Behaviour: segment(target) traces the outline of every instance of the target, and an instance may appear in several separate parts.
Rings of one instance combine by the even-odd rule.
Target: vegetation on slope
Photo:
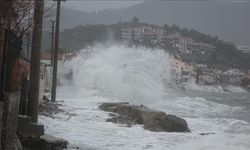
[[[230,68],[237,68],[245,70],[250,68],[250,55],[238,51],[234,45],[227,43],[215,36],[208,35],[200,32],[193,29],[188,29],[184,28],[182,29],[176,25],[168,26],[166,23],[163,27],[164,30],[168,32],[179,32],[183,37],[187,37],[191,38],[196,42],[200,42],[204,43],[211,44],[216,47],[215,51],[208,55],[190,54],[183,54],[177,51],[170,48],[164,48],[165,50],[174,55],[178,55],[185,61],[191,63],[199,63],[206,64],[211,67],[223,70]],[[139,23],[138,18],[133,18],[133,22],[127,22],[108,25],[101,24],[97,25],[83,25],[76,27],[72,29],[66,29],[60,33],[60,47],[67,49],[74,50],[78,50],[96,43],[103,43],[110,40],[113,40],[117,42],[121,40],[121,29],[131,26],[135,26],[150,25],[145,23]],[[50,49],[50,44],[51,34],[48,32],[44,34],[43,43],[43,49]],[[146,45],[154,46],[154,45],[147,43],[143,43]],[[155,26],[154,24],[149,26]]]

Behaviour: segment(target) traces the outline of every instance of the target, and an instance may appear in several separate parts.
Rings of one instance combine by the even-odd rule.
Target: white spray
[[[74,70],[75,74],[74,76],[75,80],[74,85],[77,89],[82,90],[94,91],[100,95],[108,98],[113,100],[124,101],[128,101],[135,104],[145,104],[153,101],[157,101],[162,99],[165,92],[165,86],[169,77],[169,60],[168,62],[169,55],[162,50],[156,49],[153,50],[141,47],[130,47],[118,45],[114,45],[110,46],[106,45],[96,45],[96,46],[81,50],[80,55],[82,55],[70,63],[69,67]]]

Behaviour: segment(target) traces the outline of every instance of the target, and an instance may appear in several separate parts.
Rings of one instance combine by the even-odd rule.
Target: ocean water
[[[45,125],[45,132],[54,136],[64,138],[69,141],[69,149],[92,150],[188,150],[250,150],[250,94],[239,88],[231,87],[232,92],[228,93],[218,90],[202,91],[203,87],[196,86],[185,91],[168,88],[170,66],[169,59],[169,55],[163,51],[158,49],[149,49],[141,47],[129,47],[118,45],[99,45],[81,50],[80,56],[65,64],[65,71],[74,70],[74,81],[64,81],[64,85],[58,88],[57,100],[61,101],[65,113],[57,114],[55,119],[50,118],[43,116],[39,116],[39,121]],[[109,117],[107,112],[99,111],[97,106],[104,102],[119,102],[124,101],[139,105],[142,104],[154,109],[161,110],[169,114],[173,114],[186,119],[192,133],[181,133],[151,132],[143,129],[143,125],[136,125],[128,128],[123,125],[115,124],[104,121]],[[208,135],[199,135],[202,133],[208,133]]]

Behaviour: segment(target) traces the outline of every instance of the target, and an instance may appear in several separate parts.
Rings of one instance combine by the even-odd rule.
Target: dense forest
[[[191,38],[196,42],[200,42],[204,43],[211,44],[217,48],[209,55],[189,54],[184,54],[179,52],[175,50],[170,47],[164,47],[163,49],[171,54],[180,56],[181,59],[189,63],[199,63],[206,64],[211,67],[223,70],[230,68],[237,68],[245,70],[250,68],[250,55],[238,51],[235,45],[224,42],[223,40],[216,36],[212,36],[207,34],[201,33],[193,29],[181,28],[176,25],[170,26],[166,24],[162,27],[166,32],[173,32],[171,33],[179,32],[183,37],[187,37]],[[131,26],[140,26],[144,25],[155,26],[144,23],[140,23],[135,17],[131,22],[127,22],[108,25],[101,24],[95,25],[83,25],[76,27],[72,29],[68,29],[61,31],[60,36],[60,48],[76,51],[83,48],[87,46],[93,45],[96,43],[104,43],[110,41],[121,42],[121,29]],[[43,38],[43,49],[46,50],[50,48],[51,33],[45,31]],[[146,45],[150,45],[151,44],[143,43]]]

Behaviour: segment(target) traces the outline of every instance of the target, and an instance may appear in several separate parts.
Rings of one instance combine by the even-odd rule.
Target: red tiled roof
[[[51,60],[51,53],[49,52],[42,52],[40,56],[41,59],[44,60]],[[58,53],[58,60],[62,60],[63,53],[62,55],[62,53]]]
[[[63,59],[63,55],[66,60],[70,60],[78,55],[75,53],[58,53],[58,60],[62,60]],[[40,56],[41,59],[44,60],[51,60],[51,53],[49,52],[42,52]]]

